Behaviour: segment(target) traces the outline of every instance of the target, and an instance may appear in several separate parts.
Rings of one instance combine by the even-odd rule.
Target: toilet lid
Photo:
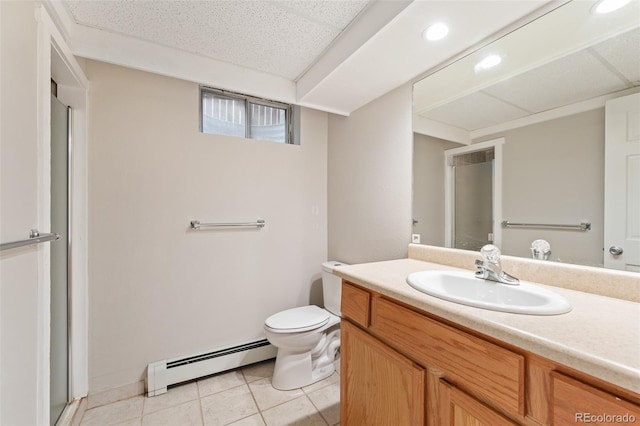
[[[329,312],[314,305],[306,306],[289,309],[275,314],[266,319],[265,324],[270,329],[294,332],[298,332],[312,330],[320,327],[328,322],[330,317]]]

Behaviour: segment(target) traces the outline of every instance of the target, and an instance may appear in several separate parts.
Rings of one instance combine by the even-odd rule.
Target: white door
[[[605,109],[605,162],[604,261],[605,267],[640,272],[640,93],[607,101]]]

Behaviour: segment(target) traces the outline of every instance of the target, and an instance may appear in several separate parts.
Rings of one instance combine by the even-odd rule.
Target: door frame
[[[51,78],[58,82],[58,98],[73,109],[74,114],[71,130],[73,150],[71,169],[70,249],[71,259],[69,274],[70,289],[69,322],[69,401],[86,396],[88,391],[88,344],[87,247],[87,99],[89,82],[66,42],[65,38],[54,22],[46,8],[47,3],[35,7],[35,18],[37,22],[37,87],[38,201],[38,222],[43,229],[50,228],[51,135],[50,126]],[[37,357],[38,379],[37,388],[38,424],[49,424],[50,384],[50,279],[50,245],[40,245],[38,251],[38,282],[37,299],[38,309],[37,328],[38,350]]]
[[[453,157],[462,154],[486,150],[492,148],[494,149],[494,176],[493,211],[493,244],[501,248],[502,240],[502,216],[503,168],[502,164],[503,154],[503,146],[506,141],[504,137],[491,140],[445,151],[445,231],[445,247],[453,247],[454,217],[455,212],[454,207],[454,203],[455,199],[454,194],[455,188],[453,166]]]

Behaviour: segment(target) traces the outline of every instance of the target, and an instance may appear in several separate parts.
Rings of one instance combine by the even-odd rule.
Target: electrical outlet
[[[412,243],[419,244],[421,240],[421,238],[420,234],[412,234],[412,240],[411,238]]]

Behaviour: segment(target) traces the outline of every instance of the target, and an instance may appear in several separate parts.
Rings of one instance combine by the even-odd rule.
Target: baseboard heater
[[[277,348],[264,339],[235,346],[223,348],[210,352],[195,354],[187,357],[150,363],[147,370],[147,394],[150,398],[167,392],[167,386],[191,380],[273,358],[277,355]]]

